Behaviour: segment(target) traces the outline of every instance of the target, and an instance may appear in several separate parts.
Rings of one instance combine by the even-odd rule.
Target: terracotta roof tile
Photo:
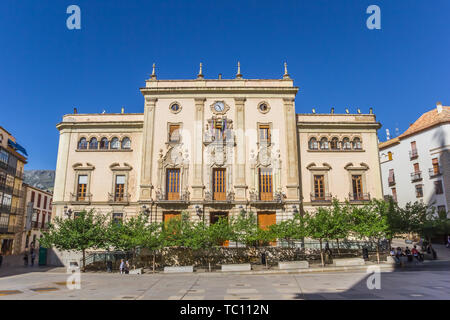
[[[450,106],[442,106],[442,112],[438,113],[436,108],[425,113],[417,120],[402,134],[398,137],[401,139],[406,137],[417,133],[437,125],[450,122]]]

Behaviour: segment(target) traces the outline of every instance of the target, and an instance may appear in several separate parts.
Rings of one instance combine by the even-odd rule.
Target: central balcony
[[[83,204],[87,205],[91,203],[92,194],[76,194],[70,193],[70,200],[71,204]]]
[[[310,193],[310,196],[311,202],[316,203],[331,203],[332,201],[332,196],[330,193],[326,193],[321,195],[317,195],[314,193]]]
[[[167,193],[159,191],[156,191],[156,202],[163,203],[188,203],[190,200],[190,192],[186,190],[186,191],[180,193],[175,195],[174,197],[174,193],[167,194]]]
[[[349,193],[349,200],[352,202],[370,201],[370,193]]]
[[[108,193],[108,202],[111,204],[129,204],[130,200],[130,194],[114,194]]]

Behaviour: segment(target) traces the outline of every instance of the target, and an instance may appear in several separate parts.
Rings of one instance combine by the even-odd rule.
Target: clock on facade
[[[222,112],[224,111],[224,107],[225,107],[223,102],[221,101],[219,101],[214,104],[214,109],[218,112]]]

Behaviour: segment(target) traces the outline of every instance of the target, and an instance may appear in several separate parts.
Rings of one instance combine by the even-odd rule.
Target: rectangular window
[[[325,199],[324,180],[324,175],[314,175],[314,194],[315,200],[323,200]]]
[[[77,200],[80,201],[85,201],[87,196],[87,188],[88,176],[86,175],[79,175],[78,177],[77,196]]]
[[[8,164],[9,154],[9,153],[2,149],[1,151],[0,149],[0,162],[5,163],[3,164]]]
[[[113,223],[116,224],[121,224],[123,220],[123,213],[114,212],[113,215]]]
[[[114,196],[115,201],[124,201],[125,189],[125,180],[126,176],[124,175],[116,175],[115,187],[115,191]]]
[[[260,143],[270,143],[271,141],[270,125],[266,124],[259,126],[259,139]]]
[[[44,196],[44,198],[43,209],[47,209],[47,196]]]
[[[42,206],[41,205],[41,194],[38,194],[37,208],[38,207]]]
[[[397,202],[397,195],[396,188],[392,188],[392,196],[394,201]]]
[[[423,196],[423,186],[424,185],[420,184],[415,186],[416,192],[416,198],[422,198]]]
[[[360,200],[363,198],[362,179],[361,175],[352,175],[352,181],[353,199],[356,200]]]
[[[437,180],[439,181],[434,181],[435,189],[435,193],[438,194],[443,194],[443,189],[442,180]]]
[[[179,200],[180,198],[180,169],[167,169],[167,174],[166,172],[167,177],[166,186],[167,200]]]
[[[225,176],[226,170],[223,168],[215,168],[217,169],[213,169],[213,199],[216,200],[226,200],[226,180]]]
[[[31,193],[31,201],[33,204],[34,207],[35,196],[35,192],[33,190]]]
[[[273,200],[273,190],[272,173],[272,169],[270,168],[260,168],[259,171],[259,182],[260,200],[264,201],[268,201]]]
[[[178,124],[172,124],[170,125],[169,126],[169,142],[179,142],[180,140],[180,125]]]
[[[45,211],[42,216],[41,228],[45,228],[46,218],[46,216]]]
[[[438,158],[433,158],[432,161],[433,171],[435,175],[436,175],[440,174],[439,163]]]
[[[389,151],[388,154],[388,160],[391,160],[389,161],[393,160],[392,152]]]
[[[415,173],[421,172],[420,171],[419,163],[415,163],[413,164],[414,170]]]

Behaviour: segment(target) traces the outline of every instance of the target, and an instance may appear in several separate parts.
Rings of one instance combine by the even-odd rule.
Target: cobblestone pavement
[[[0,278],[0,300],[9,299],[82,299],[116,299],[121,300],[144,299],[179,300],[247,300],[334,299],[450,299],[450,271],[448,265],[424,270],[404,270],[380,273],[381,289],[368,290],[367,279],[370,275],[363,271],[308,274],[293,274],[245,275],[212,273],[192,274],[119,275],[121,274],[91,273],[81,274],[81,289],[69,290],[65,285],[68,274],[53,272],[41,272],[27,273]]]

